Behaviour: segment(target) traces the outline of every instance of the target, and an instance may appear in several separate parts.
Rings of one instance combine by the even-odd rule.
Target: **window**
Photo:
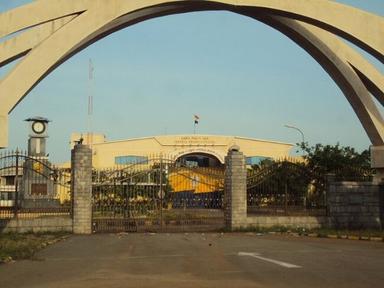
[[[47,195],[47,185],[46,183],[40,184],[36,183],[32,183],[31,186],[31,195]]]
[[[14,200],[15,198],[15,193],[13,192],[0,192],[0,200]]]
[[[139,156],[129,155],[127,156],[119,156],[115,157],[115,164],[119,165],[136,164],[147,164],[148,162],[148,157],[144,156]]]
[[[270,159],[272,158],[260,156],[250,156],[252,157],[247,157],[246,160],[246,164],[249,165],[256,165],[260,164],[263,160]]]
[[[15,177],[13,176],[5,176],[5,185],[14,185]]]

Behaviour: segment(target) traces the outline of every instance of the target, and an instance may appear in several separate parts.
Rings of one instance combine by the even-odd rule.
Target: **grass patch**
[[[14,260],[29,259],[33,259],[36,252],[51,244],[55,243],[60,240],[66,237],[67,233],[28,233],[24,234],[14,233],[5,233],[0,235],[0,263],[7,262]]]

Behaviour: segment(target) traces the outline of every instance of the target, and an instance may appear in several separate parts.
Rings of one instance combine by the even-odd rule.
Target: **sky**
[[[369,148],[370,142],[356,115],[339,88],[317,62],[303,50],[282,34],[265,25],[247,17],[227,12],[198,12],[161,17],[145,21],[119,31],[95,43],[66,61],[38,84],[10,114],[9,149],[26,149],[28,136],[28,124],[22,120],[32,116],[43,116],[51,120],[49,129],[48,150],[52,162],[64,162],[70,159],[69,139],[72,132],[87,133],[87,104],[89,91],[88,64],[91,58],[94,66],[92,131],[106,135],[108,140],[116,140],[167,134],[193,134],[193,114],[199,115],[200,121],[196,132],[200,134],[232,135],[292,143],[301,142],[301,136],[298,131],[284,127],[285,123],[293,125],[304,131],[305,141],[312,145],[318,143],[351,146],[360,151]],[[344,0],[339,2],[357,7],[384,16],[384,0]],[[0,13],[31,1],[11,0],[0,0]],[[4,77],[14,64],[0,68],[0,77]],[[370,57],[370,61],[384,73],[383,64]]]

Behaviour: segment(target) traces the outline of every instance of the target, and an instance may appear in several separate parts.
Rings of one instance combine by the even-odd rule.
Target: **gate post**
[[[225,204],[224,213],[226,229],[233,230],[246,226],[247,209],[246,194],[247,196],[246,185],[246,178],[247,174],[246,170],[245,159],[243,153],[239,151],[239,147],[235,145],[230,148],[226,157],[225,158],[225,186],[224,190]]]
[[[381,183],[384,182],[384,146],[371,146],[370,148],[371,162],[371,167],[375,169],[376,169],[376,173],[374,177],[373,182],[377,183]]]
[[[71,186],[73,217],[73,233],[78,234],[92,234],[92,205],[91,201],[92,193],[92,151],[88,146],[81,144],[76,144],[71,152],[71,166],[72,170],[71,179]]]

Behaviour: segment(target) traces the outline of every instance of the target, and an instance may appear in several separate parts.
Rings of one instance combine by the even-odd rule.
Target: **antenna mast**
[[[93,107],[93,88],[94,68],[93,63],[91,57],[89,60],[89,67],[88,88],[88,124],[87,143],[90,147],[91,148],[92,148],[93,140],[92,123]]]

